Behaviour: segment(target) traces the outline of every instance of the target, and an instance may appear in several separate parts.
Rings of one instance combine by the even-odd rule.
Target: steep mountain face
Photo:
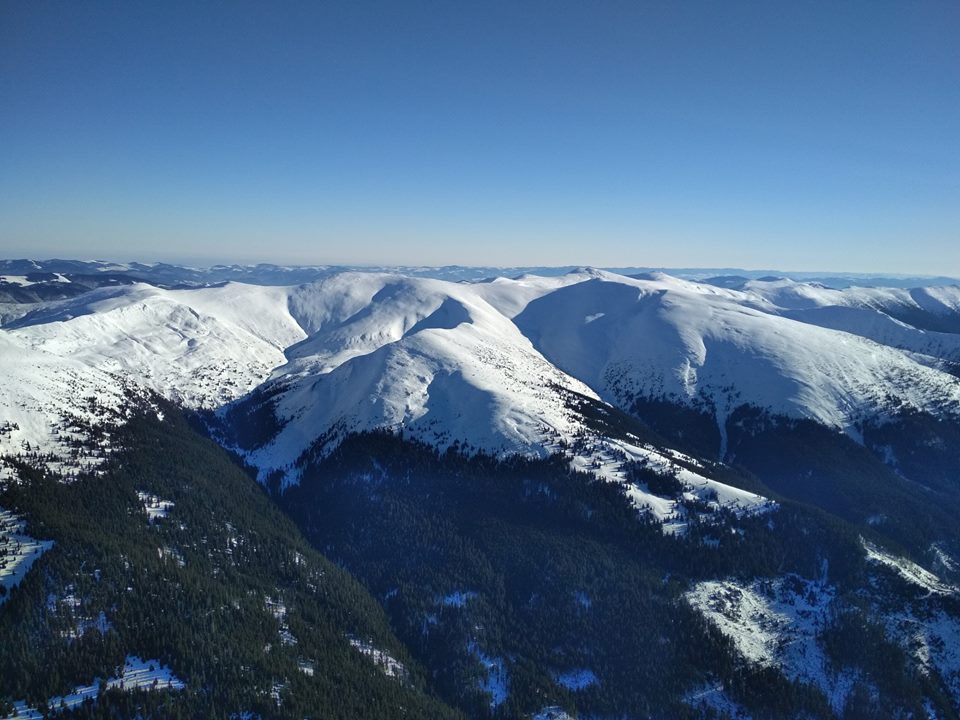
[[[658,276],[634,280],[605,276],[559,289],[533,301],[514,319],[517,325],[550,362],[587,383],[600,397],[641,418],[680,449],[743,465],[783,495],[820,505],[855,522],[875,514],[892,519],[903,541],[916,514],[911,501],[894,503],[895,511],[881,512],[864,498],[863,487],[868,484],[889,503],[894,497],[916,497],[916,488],[905,487],[904,477],[940,499],[931,503],[950,507],[960,489],[956,472],[960,458],[960,379],[951,371],[958,335],[924,328],[949,326],[957,319],[955,287],[923,291],[835,290],[770,281],[748,283],[744,290],[725,289]],[[848,440],[864,446],[876,460],[865,458]],[[825,327],[828,314],[842,330]],[[916,326],[896,317],[912,318]]]
[[[720,506],[754,512],[770,504],[762,497],[718,482],[698,466],[679,467],[674,456],[628,433],[613,435],[593,429],[584,414],[584,406],[608,412],[591,389],[546,361],[498,307],[519,308],[527,301],[554,288],[583,280],[588,275],[572,274],[555,280],[532,279],[475,285],[372,274],[347,274],[291,291],[290,308],[309,337],[286,352],[290,361],[256,392],[219,412],[225,439],[259,470],[261,479],[284,486],[297,483],[305,469],[328,454],[348,435],[380,429],[397,431],[438,448],[506,455],[565,456],[573,467],[586,468],[611,481],[628,484],[630,463],[645,462],[664,472],[679,472],[690,481],[693,495],[714,498]],[[636,507],[646,507],[662,520],[676,516],[677,505],[636,484],[631,491]],[[259,423],[265,431],[252,437],[246,429]],[[668,528],[682,528],[682,518]]]
[[[165,290],[144,284],[95,290],[73,299],[41,304],[4,325],[5,336],[21,346],[87,364],[95,372],[109,372],[193,407],[220,407],[256,388],[274,398],[280,424],[304,416],[313,438],[290,428],[253,459],[262,467],[289,465],[317,437],[341,423],[349,430],[404,426],[419,436],[434,432],[436,441],[466,443],[493,451],[550,451],[558,439],[569,440],[574,424],[551,387],[609,401],[631,412],[636,401],[665,401],[711,413],[723,443],[728,417],[743,405],[836,428],[859,440],[863,424],[882,424],[907,411],[940,418],[960,415],[960,381],[948,373],[960,352],[960,333],[929,329],[960,324],[960,290],[943,288],[914,291],[868,289],[839,291],[784,281],[751,281],[736,291],[661,276],[637,279],[593,271],[579,271],[556,277],[460,283],[373,273],[339,273],[305,286],[271,287],[236,284],[185,290]]]
[[[30,492],[63,493],[57,484],[10,482],[46,468],[93,490],[104,477],[121,477],[124,497],[144,493],[149,518],[190,503],[201,482],[184,471],[139,487],[144,452],[164,467],[143,433],[165,436],[179,405],[211,436],[242,459],[312,543],[356,576],[381,602],[396,636],[339,625],[347,649],[400,675],[409,671],[423,703],[445,702],[473,717],[703,715],[742,711],[764,716],[836,717],[894,708],[905,717],[931,708],[944,717],[957,716],[960,666],[947,648],[957,636],[960,534],[953,519],[960,502],[960,379],[956,375],[960,289],[838,289],[777,279],[694,282],[658,274],[630,277],[594,270],[466,283],[380,272],[318,271],[309,284],[163,288],[148,284],[106,285],[71,297],[1,306],[0,356],[7,381],[0,386],[0,448],[10,504],[36,540],[16,566],[30,583],[77,538],[64,533],[77,518],[48,518]],[[18,681],[8,699],[53,697],[90,681],[73,675],[55,688]],[[272,668],[288,709],[316,693]],[[190,688],[206,682],[179,657],[156,657]],[[257,565],[256,574],[309,604],[310,591]],[[642,687],[631,681],[654,647],[664,662],[644,671]],[[168,454],[199,441],[181,424]],[[111,647],[111,668],[147,649]],[[289,650],[275,667],[318,664]],[[389,683],[377,702],[398,702]],[[246,573],[226,560],[216,573]],[[874,664],[850,648],[870,647]],[[221,532],[204,524],[200,539]]]
[[[536,352],[514,325],[470,286],[389,276],[350,274],[298,289],[291,295],[291,307],[309,334],[307,339],[288,350],[289,361],[262,390],[267,396],[280,389],[273,406],[281,431],[247,456],[256,466],[270,470],[291,466],[325,431],[355,432],[384,427],[403,430],[445,448],[455,442],[498,453],[520,452],[549,453],[561,439],[570,439],[580,426],[557,389],[596,398],[585,385],[557,370]]]
[[[564,462],[444,454],[393,435],[348,436],[334,452],[306,469],[299,483],[278,499],[312,541],[361,578],[381,598],[402,641],[434,672],[439,692],[474,717],[531,717],[546,704],[573,714],[648,717],[815,717],[956,716],[958,667],[953,645],[960,626],[956,612],[957,590],[948,582],[861,539],[856,528],[788,500],[769,514],[719,517],[708,512],[691,520],[683,534],[662,534],[656,522],[638,522],[625,488],[571,472]],[[682,481],[672,489],[664,478],[655,489],[664,496],[686,492]]]
[[[958,335],[926,327],[949,327],[957,315],[957,291],[948,287],[915,291],[871,289],[834,290],[780,280],[746,281],[734,290],[657,275],[632,278],[586,269],[551,277],[524,276],[468,284],[379,273],[331,272],[315,283],[287,287],[238,285],[172,290],[142,284],[98,289],[75,298],[32,306],[3,326],[8,345],[72,368],[92,387],[127,385],[150,390],[194,408],[217,409],[216,433],[259,471],[261,480],[287,485],[349,434],[387,428],[440,447],[501,454],[565,455],[573,466],[628,485],[629,462],[646,462],[669,472],[687,472],[704,494],[718,493],[722,505],[761,508],[764,499],[734,490],[690,467],[679,468],[663,440],[689,454],[736,461],[769,476],[776,491],[807,501],[821,489],[810,477],[823,475],[796,443],[805,433],[779,431],[788,424],[809,421],[821,447],[837,445],[836,430],[864,446],[891,469],[935,490],[956,490],[951,468],[959,457],[960,380],[947,372]],[[587,418],[608,401],[662,435],[653,445],[633,435],[597,431]],[[21,409],[34,446],[63,453],[63,443],[43,428],[43,414],[28,418],[29,397]],[[46,406],[76,413],[86,395],[53,383]],[[849,322],[839,331],[799,315],[819,312],[868,314],[872,322]],[[637,507],[650,507],[663,521],[676,509],[640,487],[635,490]],[[768,458],[790,447],[804,462],[772,473]],[[23,429],[5,434],[7,449],[26,439]],[[851,483],[847,467],[836,475],[837,486]],[[26,378],[7,394],[30,386]],[[912,316],[916,326],[894,318]]]

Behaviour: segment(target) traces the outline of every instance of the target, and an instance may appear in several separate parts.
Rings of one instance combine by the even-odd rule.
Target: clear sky
[[[724,266],[960,274],[960,3],[911,1],[612,2],[596,1],[378,2],[184,2],[0,0],[0,256],[243,262],[650,266]]]

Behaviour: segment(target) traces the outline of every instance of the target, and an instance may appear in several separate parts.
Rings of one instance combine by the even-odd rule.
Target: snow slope
[[[318,436],[335,427],[347,433],[385,427],[399,429],[443,447],[456,443],[497,453],[530,452],[543,455],[555,451],[559,439],[573,437],[583,427],[555,386],[590,397],[596,397],[587,386],[550,365],[531,345],[510,320],[485,300],[475,285],[383,275],[347,274],[292,291],[291,310],[311,335],[288,351],[290,362],[275,372],[267,391],[281,390],[275,411],[284,428],[247,457],[264,470],[289,469]]]
[[[517,311],[534,298],[593,277],[593,272],[580,272],[557,278],[526,278],[469,284],[374,273],[345,273],[290,290],[289,310],[309,336],[287,350],[288,363],[275,370],[270,381],[251,397],[221,411],[224,418],[237,408],[269,396],[277,431],[244,451],[248,462],[259,469],[262,480],[279,472],[286,483],[295,483],[309,455],[329,452],[347,433],[389,428],[443,448],[451,446],[503,455],[514,453],[544,456],[558,452],[567,453],[573,466],[613,482],[628,483],[622,463],[640,459],[663,472],[678,472],[694,496],[717,497],[720,505],[748,511],[767,504],[764,498],[723,485],[684,469],[659,450],[609,438],[598,438],[586,449],[568,450],[576,438],[591,434],[578,412],[569,405],[570,394],[599,400],[590,388],[547,362],[502,310]],[[682,531],[686,524],[676,500],[657,497],[644,487],[631,486],[628,491],[636,506],[672,522],[664,528],[669,532]]]
[[[583,418],[568,403],[572,394],[629,408],[635,398],[665,398],[712,408],[720,421],[745,402],[790,416],[808,418],[851,432],[863,418],[880,419],[902,408],[960,416],[960,379],[937,368],[960,352],[959,333],[919,328],[901,319],[911,313],[929,327],[960,316],[960,289],[834,289],[790,281],[749,281],[736,290],[656,274],[632,278],[588,268],[553,277],[524,276],[477,282],[456,282],[375,272],[327,272],[316,282],[293,287],[235,284],[189,289],[163,289],[145,284],[100,288],[73,299],[38,304],[0,331],[0,358],[11,355],[11,382],[0,393],[1,418],[19,426],[0,433],[8,451],[25,441],[53,448],[52,418],[83,411],[81,399],[92,394],[115,406],[120,402],[122,383],[135,384],[191,406],[227,410],[267,403],[275,421],[270,432],[242,450],[265,478],[276,471],[294,483],[306,452],[330,449],[345,433],[389,427],[442,447],[453,445],[496,453],[552,454],[588,433]],[[668,458],[662,451],[607,439],[570,460],[578,467],[622,483],[617,457]],[[664,518],[674,514],[670,502],[633,487],[636,502]],[[724,491],[720,501],[751,508],[763,500]],[[686,484],[707,495],[710,481],[702,478]]]
[[[95,701],[101,692],[106,690],[135,691],[173,691],[185,689],[185,685],[168,667],[155,660],[143,660],[136,656],[127,656],[123,667],[117,669],[117,676],[103,680],[97,679],[90,685],[77,687],[69,695],[50,698],[47,702],[47,707],[53,712],[76,709],[88,700]],[[48,714],[30,706],[24,701],[19,701],[14,704],[14,714],[7,716],[11,720],[39,720]]]
[[[102,288],[70,300],[49,303],[5,327],[7,334],[26,346],[81,362],[94,369],[129,377],[137,384],[191,406],[214,407],[241,395],[263,381],[274,367],[286,361],[282,350],[305,335],[287,309],[287,290],[280,288],[228,284],[220,287],[185,290],[165,290],[141,284],[119,288]]]
[[[960,379],[924,365],[900,350],[856,335],[797,321],[781,314],[784,310],[763,296],[654,275],[640,280],[602,273],[595,278],[557,290],[531,302],[515,319],[517,325],[550,362],[592,387],[603,398],[628,408],[634,398],[664,398],[688,404],[705,403],[722,419],[744,402],[789,416],[813,419],[829,426],[849,430],[860,418],[881,418],[901,406],[926,412],[960,414]]]
[[[342,419],[350,429],[404,425],[429,438],[442,421],[447,435],[490,450],[546,446],[571,425],[565,407],[549,398],[548,383],[624,405],[636,396],[667,397],[686,402],[709,401],[721,417],[743,402],[842,428],[901,406],[936,413],[960,409],[960,381],[933,366],[960,357],[960,334],[919,329],[895,317],[891,307],[939,318],[960,317],[960,288],[835,290],[792,281],[750,281],[737,291],[656,274],[637,279],[585,268],[555,277],[522,276],[468,284],[382,273],[339,272],[302,286],[272,287],[230,283],[217,287],[168,291],[145,284],[96,290],[71,300],[46,303],[3,328],[17,343],[121,376],[193,407],[218,407],[246,394],[269,378],[284,385],[283,418],[301,417],[314,428],[330,428]],[[273,448],[287,463],[305,443],[290,431]]]
[[[0,606],[6,601],[12,588],[18,585],[36,560],[45,552],[53,547],[53,541],[37,540],[23,533],[24,527],[23,521],[15,515],[0,508],[0,586],[5,590],[0,595]]]
[[[39,452],[64,460],[73,454],[71,443],[89,438],[91,429],[108,421],[122,420],[128,400],[124,394],[131,388],[147,389],[194,407],[213,407],[245,393],[265,379],[274,367],[286,361],[282,350],[305,336],[303,331],[287,310],[287,289],[235,285],[189,290],[165,290],[143,284],[98,289],[73,299],[31,305],[31,310],[0,330],[0,360],[5,382],[0,385],[0,456]],[[73,471],[96,464],[97,457],[87,457],[72,463]],[[109,452],[109,444],[100,442],[94,454]]]
[[[895,288],[849,288],[842,291],[785,279],[774,281],[750,281],[743,287],[744,293],[761,307],[772,304],[772,311],[795,320],[858,335],[882,344],[908,351],[919,361],[937,367],[941,366],[940,361],[955,364],[960,362],[960,286],[918,288],[910,290]]]
[[[11,476],[11,468],[2,460],[2,456],[29,457],[39,454],[51,454],[51,469],[61,469],[68,458],[71,470],[95,467],[109,448],[109,440],[103,440],[93,454],[76,456],[73,446],[76,442],[89,440],[91,428],[109,421],[122,420],[128,400],[126,394],[128,387],[123,379],[75,360],[25,346],[15,337],[0,332],[0,364],[4,378],[0,385],[0,481]]]
[[[823,582],[804,579],[792,574],[772,580],[758,580],[746,585],[732,580],[702,581],[685,594],[687,601],[735,644],[739,653],[748,661],[763,666],[779,667],[788,677],[812,684],[823,691],[835,712],[842,713],[844,702],[858,676],[848,670],[839,672],[831,664],[818,639],[830,621],[831,608],[836,594],[835,588]]]

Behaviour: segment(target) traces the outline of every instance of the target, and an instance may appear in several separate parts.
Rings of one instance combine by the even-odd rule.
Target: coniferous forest
[[[874,617],[862,531],[839,516],[763,489],[781,504],[775,514],[698,513],[697,501],[689,503],[689,531],[673,537],[631,505],[623,487],[572,470],[562,459],[507,458],[445,451],[385,431],[353,435],[329,455],[309,462],[298,485],[268,493],[232,457],[201,434],[202,418],[187,419],[174,406],[157,401],[117,431],[117,449],[100,471],[67,483],[23,464],[19,481],[3,487],[0,505],[25,518],[30,536],[54,541],[0,611],[0,698],[46,709],[50,700],[115,674],[129,655],[152,659],[173,672],[183,689],[102,690],[97,698],[60,710],[72,717],[530,717],[544,708],[577,716],[722,717],[724,708],[690,701],[717,689],[757,717],[836,717],[837,711],[820,688],[766,665],[744,661],[733,642],[691,605],[686,596],[697,584],[718,578],[755,579],[820,578],[838,590],[817,640],[837,673],[849,673],[862,688],[847,694],[842,717],[886,717],[889,707],[906,714],[922,712],[924,699],[935,698],[943,717],[956,717],[942,678],[920,672]],[[681,498],[684,485],[637,465],[632,481]],[[756,488],[761,481],[745,472],[716,465],[726,482]],[[912,594],[889,579],[894,596]]]

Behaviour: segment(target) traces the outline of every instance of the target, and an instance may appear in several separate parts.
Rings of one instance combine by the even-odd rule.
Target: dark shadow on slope
[[[453,329],[464,323],[471,323],[472,319],[468,310],[460,301],[447,297],[435,311],[418,322],[406,332],[405,336],[413,335],[423,330],[432,329]]]
[[[868,584],[858,530],[817,510],[787,502],[775,515],[739,519],[727,514],[716,523],[692,527],[685,539],[665,536],[658,525],[639,518],[619,486],[571,471],[563,458],[537,460],[444,452],[385,432],[348,436],[335,452],[305,468],[301,482],[278,499],[314,544],[362,579],[383,602],[399,636],[433,674],[439,693],[473,717],[517,718],[551,704],[592,716],[700,717],[680,700],[685,691],[711,678],[724,678],[729,691],[761,717],[832,717],[823,697],[814,689],[786,681],[777,671],[744,670],[728,642],[680,599],[689,582],[702,578],[798,575],[817,578],[828,566],[830,580],[851,594]],[[901,664],[888,668],[895,681],[881,692],[891,706],[918,708],[923,689],[900,678],[911,677]],[[487,676],[475,649],[503,667],[510,687],[506,701],[492,710],[481,685]],[[598,681],[574,693],[557,683],[558,672],[587,667]],[[596,423],[617,423],[617,417],[599,415]]]

